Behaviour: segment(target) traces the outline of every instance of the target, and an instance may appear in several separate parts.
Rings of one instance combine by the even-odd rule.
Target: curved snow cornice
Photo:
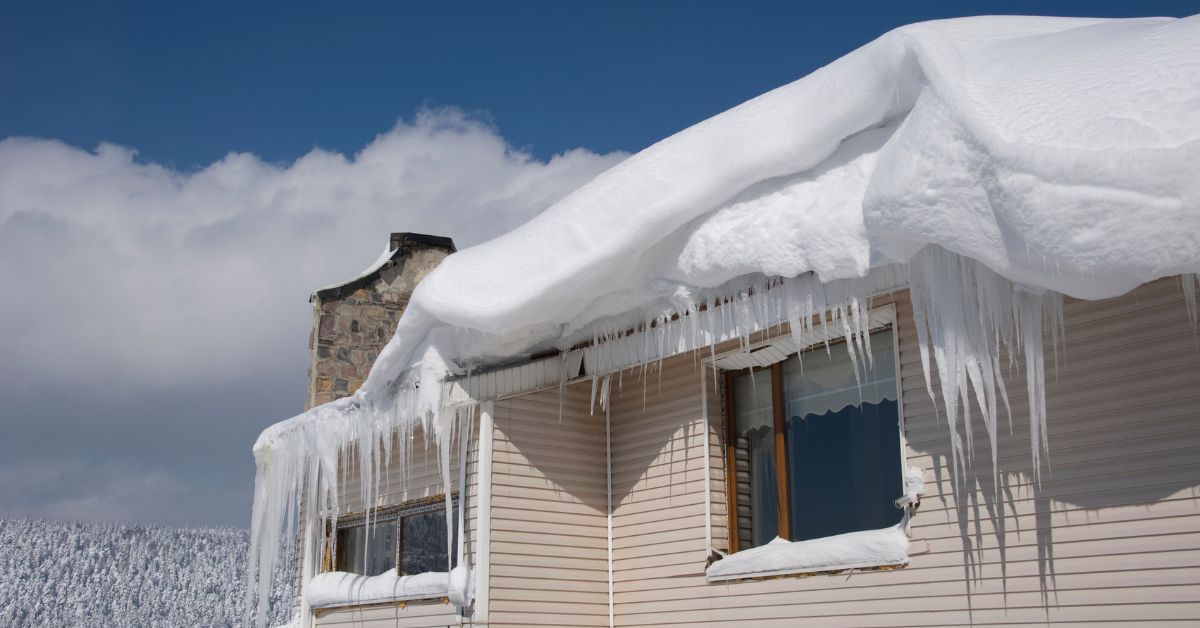
[[[721,294],[734,295],[764,277],[805,278],[787,285],[788,308],[834,284],[844,296],[874,268],[901,269],[913,285],[922,343],[955,358],[994,428],[996,339],[1025,345],[1027,364],[1040,368],[1042,307],[1053,310],[1059,293],[1088,299],[1115,296],[1156,278],[1200,271],[1200,16],[1127,20],[1021,17],[982,17],[922,23],[896,29],[815,72],[667,138],[597,177],[534,219],[500,238],[450,256],[418,286],[394,336],[358,394],[267,429],[254,446],[259,465],[255,526],[279,526],[282,509],[300,502],[277,491],[300,491],[303,480],[335,492],[336,449],[351,440],[371,449],[382,433],[416,422],[441,427],[440,379],[469,365],[495,363],[524,352],[624,329],[613,322],[647,321],[668,313],[695,312]],[[1030,398],[1038,399],[1042,376],[1030,368]],[[941,389],[952,400],[957,384],[952,374]],[[959,325],[961,334],[941,334],[946,325]]]
[[[1200,270],[1200,21],[1200,17],[1109,20],[1025,17],[984,17],[921,23],[895,30],[815,72],[665,139],[599,176],[533,220],[503,236],[450,257],[420,285],[400,335],[410,345],[438,325],[504,336],[508,347],[460,346],[460,355],[502,354],[541,335],[578,330],[605,315],[686,307],[698,288],[714,288],[745,274],[796,276],[812,270],[824,280],[863,276],[870,265],[906,261],[924,245],[935,244],[978,261],[1015,282],[1085,298],[1113,297],[1154,278]],[[384,363],[379,376],[392,381],[411,356],[412,347]]]

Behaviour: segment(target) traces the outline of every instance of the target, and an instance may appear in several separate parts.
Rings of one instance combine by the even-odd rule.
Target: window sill
[[[791,575],[817,574],[827,572],[839,572],[854,569],[885,569],[902,567],[908,563],[909,543],[903,522],[894,526],[882,529],[853,532],[829,537],[796,542],[777,539],[765,545],[732,554],[710,565],[706,572],[706,581],[710,583]]]
[[[326,572],[314,576],[304,587],[304,599],[313,609],[326,609],[335,607],[358,606],[427,600],[438,600],[449,596],[449,574],[445,572],[430,572],[399,577],[393,569],[382,574],[370,577],[346,572]]]

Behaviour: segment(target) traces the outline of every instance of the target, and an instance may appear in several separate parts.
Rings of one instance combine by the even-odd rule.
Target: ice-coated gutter
[[[473,623],[480,625],[488,625],[490,589],[490,549],[491,525],[493,435],[494,401],[484,401],[481,405],[479,420],[477,484],[477,536],[475,568],[475,606]]]

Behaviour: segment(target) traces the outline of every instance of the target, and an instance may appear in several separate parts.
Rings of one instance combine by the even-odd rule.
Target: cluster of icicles
[[[997,435],[1002,406],[1011,426],[1011,412],[1002,374],[1022,355],[1028,391],[1030,438],[1035,481],[1039,482],[1048,449],[1045,402],[1044,339],[1047,334],[1056,346],[1063,330],[1063,299],[1058,293],[1017,285],[973,260],[930,245],[906,264],[874,268],[866,278],[823,283],[812,275],[765,279],[744,289],[673,314],[654,316],[631,332],[624,326],[607,329],[594,325],[593,342],[585,349],[584,364],[592,382],[592,405],[607,406],[612,376],[630,368],[647,368],[668,357],[691,351],[715,351],[716,344],[738,338],[747,346],[752,335],[787,326],[800,347],[820,323],[839,329],[852,360],[869,355],[869,311],[870,297],[908,285],[927,390],[934,400],[934,365],[951,443],[952,464],[960,481],[972,456],[972,406],[978,407],[989,442],[993,474],[997,474]],[[460,447],[460,462],[465,462],[465,446],[478,400],[431,408],[421,400],[449,374],[415,365],[381,395],[356,395],[311,410],[264,450],[256,450],[257,471],[253,511],[247,607],[247,622],[264,627],[270,580],[259,575],[273,573],[280,536],[300,535],[303,546],[302,582],[315,575],[325,521],[336,518],[339,510],[339,477],[345,477],[347,461],[357,462],[362,504],[373,505],[387,484],[404,482],[416,432],[424,435],[423,447],[436,446],[443,486],[454,486],[451,451]],[[1197,324],[1197,275],[1185,275],[1183,288],[1193,324]],[[469,604],[466,576],[456,573],[464,590],[450,596]],[[462,517],[447,496],[447,525]],[[461,569],[466,563],[461,542],[457,549]],[[447,546],[447,561],[457,548]],[[563,382],[573,377],[563,370]]]

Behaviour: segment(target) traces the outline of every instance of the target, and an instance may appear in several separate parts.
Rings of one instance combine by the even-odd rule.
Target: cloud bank
[[[402,121],[351,157],[316,148],[291,164],[269,164],[248,153],[234,153],[196,172],[183,172],[138,160],[135,150],[105,143],[92,152],[46,139],[12,138],[0,141],[0,288],[0,429],[10,436],[0,444],[0,514],[203,523],[243,523],[248,516],[252,469],[248,450],[258,430],[303,408],[310,294],[315,288],[351,277],[376,258],[391,231],[410,231],[452,236],[460,248],[481,242],[520,224],[624,157],[575,149],[544,162],[508,145],[493,126],[456,109],[424,110],[410,122]]]

